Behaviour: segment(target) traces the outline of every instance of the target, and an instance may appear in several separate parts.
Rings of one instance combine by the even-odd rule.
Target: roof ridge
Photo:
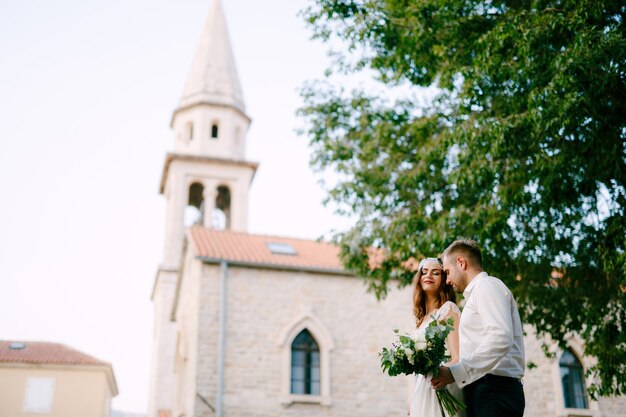
[[[22,340],[0,340],[0,362],[14,362],[58,364],[93,365],[102,365],[111,366],[111,363],[103,360],[61,342]],[[24,344],[24,347],[15,349],[9,348],[15,344]]]
[[[344,267],[341,263],[339,246],[328,241],[264,235],[230,230],[215,230],[198,225],[188,229],[187,234],[195,255],[204,259],[227,260],[234,262],[240,262],[250,265],[271,265],[282,268],[305,268],[318,270],[332,270],[343,271]],[[288,245],[293,248],[284,251],[279,248],[271,248],[271,243]]]
[[[334,246],[338,246],[333,243],[333,242],[325,240],[321,240],[321,237],[317,239],[309,239],[302,237],[294,237],[273,235],[265,234],[261,234],[238,231],[230,230],[221,230],[213,229],[199,225],[195,225],[188,228],[191,230],[195,229],[199,229],[207,231],[211,233],[220,233],[235,234],[241,236],[245,236],[260,237],[269,238],[284,239],[295,240],[305,242],[309,242],[327,244]]]

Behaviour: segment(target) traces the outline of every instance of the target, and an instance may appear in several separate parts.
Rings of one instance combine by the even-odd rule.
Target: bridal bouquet
[[[394,329],[394,333],[398,334],[398,341],[394,342],[391,348],[384,347],[380,353],[382,370],[392,376],[403,374],[409,375],[414,374],[421,374],[425,376],[430,372],[434,377],[438,376],[440,365],[450,359],[446,352],[445,341],[448,334],[454,330],[454,321],[451,317],[447,320],[438,320],[434,317],[426,328],[423,336],[415,338],[407,334],[399,334],[399,329]],[[436,391],[437,396],[443,417],[445,417],[444,409],[448,416],[453,416],[459,411],[465,409],[465,405],[445,388]]]

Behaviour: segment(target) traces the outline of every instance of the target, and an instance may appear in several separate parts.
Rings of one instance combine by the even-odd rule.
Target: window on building
[[[571,351],[567,350],[562,354],[559,362],[561,379],[562,383],[565,407],[568,408],[588,408],[587,395],[585,385],[583,368],[577,357]]]
[[[194,131],[194,127],[192,122],[187,122],[186,126],[185,127],[185,138],[190,141],[191,140],[193,139]]]
[[[297,255],[297,252],[293,246],[288,243],[284,242],[267,242],[266,245],[272,254],[287,255]]]
[[[234,138],[234,144],[236,148],[238,148],[242,146],[242,138],[241,129],[238,125],[235,129]]]
[[[217,123],[213,123],[211,129],[211,138],[213,139],[217,139],[218,137],[218,125]]]
[[[24,400],[23,412],[32,413],[51,413],[53,404],[55,380],[54,378],[44,377],[32,377],[27,379]]]
[[[296,337],[292,343],[291,348],[291,394],[320,395],[320,355],[319,348],[317,343],[308,330],[303,329]]]

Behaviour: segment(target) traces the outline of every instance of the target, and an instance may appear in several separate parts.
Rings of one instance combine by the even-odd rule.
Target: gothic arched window
[[[217,123],[213,123],[211,129],[211,138],[213,139],[217,139],[218,137],[219,130],[218,125]]]
[[[577,357],[571,351],[567,350],[562,355],[559,362],[561,379],[565,406],[567,408],[588,408],[588,404],[584,378],[583,368]]]
[[[317,343],[308,330],[303,329],[296,337],[292,343],[291,348],[291,393],[295,394],[320,395],[320,355],[319,348]]]

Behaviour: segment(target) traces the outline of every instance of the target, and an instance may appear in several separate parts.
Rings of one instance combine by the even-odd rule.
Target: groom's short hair
[[[482,258],[480,249],[476,241],[471,239],[458,239],[446,248],[442,255],[442,258],[455,254],[460,253],[469,260],[472,265],[482,268]]]

